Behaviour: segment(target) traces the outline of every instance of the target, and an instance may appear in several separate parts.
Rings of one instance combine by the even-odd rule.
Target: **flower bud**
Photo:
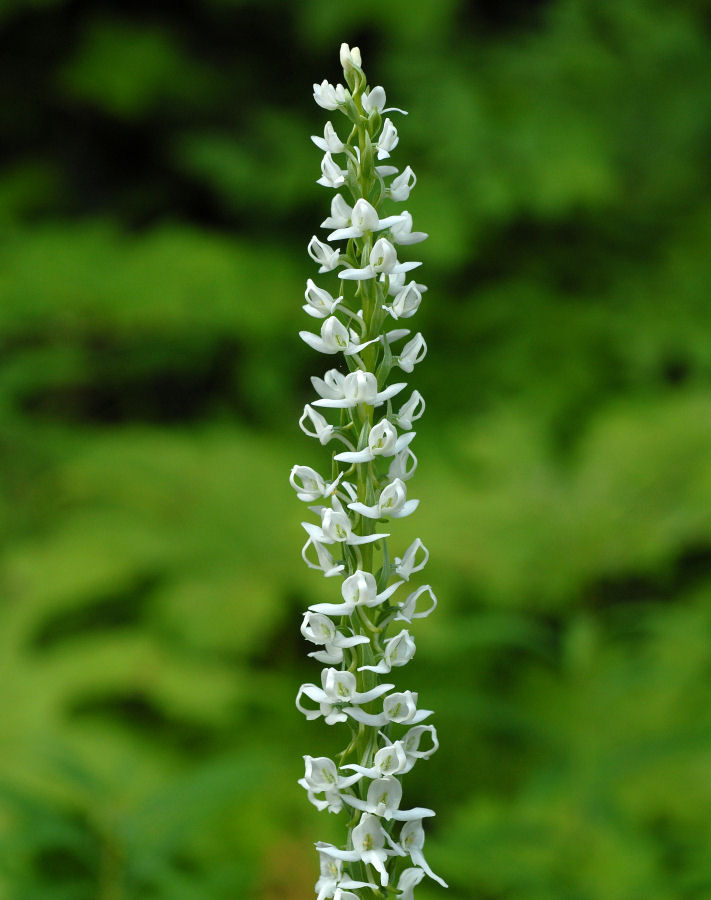
[[[344,70],[348,70],[353,67],[362,68],[362,63],[361,54],[358,47],[354,47],[351,49],[347,43],[342,43],[340,49],[340,61]]]

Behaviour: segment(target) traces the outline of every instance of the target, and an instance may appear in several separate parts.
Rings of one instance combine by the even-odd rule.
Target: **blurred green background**
[[[393,162],[414,167],[420,181],[406,206],[431,239],[416,251],[429,289],[417,321],[431,348],[412,380],[429,402],[417,434],[419,514],[397,526],[396,549],[418,534],[432,551],[428,575],[441,601],[436,615],[417,629],[418,657],[396,681],[435,711],[443,749],[408,775],[405,801],[437,809],[426,847],[429,861],[450,883],[449,900],[701,900],[711,897],[711,183],[711,4],[706,0],[358,0],[4,0],[0,5],[0,510],[0,900],[299,900],[313,896],[316,839],[340,840],[344,820],[314,811],[297,785],[304,753],[327,754],[342,745],[342,731],[305,722],[292,704],[299,683],[319,677],[299,632],[301,609],[334,590],[300,562],[302,508],[286,481],[291,464],[324,461],[295,425],[315,374],[327,366],[298,340],[304,283],[314,270],[304,248],[329,208],[330,192],[318,186],[320,154],[310,142],[328,116],[311,101],[311,82],[339,79],[339,42],[361,45],[371,84],[385,84],[390,102],[409,110]],[[446,896],[429,883],[417,891],[423,900]]]

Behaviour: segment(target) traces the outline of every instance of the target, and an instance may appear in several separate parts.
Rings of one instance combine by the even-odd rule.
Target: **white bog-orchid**
[[[342,452],[333,456],[337,461],[361,463],[368,462],[379,456],[387,457],[394,456],[408,446],[415,436],[414,432],[398,435],[397,430],[388,419],[383,419],[372,428],[368,436],[368,444],[363,450]]]
[[[324,273],[333,270],[338,266],[340,258],[340,252],[338,248],[334,249],[320,241],[317,236],[313,236],[308,245],[307,250],[312,260],[320,265],[319,273]]]
[[[437,599],[429,585],[423,585],[409,595],[400,605],[397,613],[394,618],[394,621],[404,621],[410,624],[414,618],[425,618],[433,612],[437,605]],[[430,601],[426,609],[418,611],[418,600],[427,593]]]
[[[386,601],[400,586],[404,582],[398,581],[378,593],[375,578],[372,573],[358,570],[353,574],[344,580],[341,591],[344,602],[339,604],[321,603],[312,605],[309,609],[314,612],[327,615],[351,616],[358,606],[369,608],[378,606]]]
[[[406,344],[397,360],[398,366],[404,371],[409,374],[413,371],[415,365],[423,360],[427,352],[427,345],[421,333],[418,333]]]
[[[357,635],[347,636],[337,629],[334,623],[325,615],[308,610],[304,614],[301,630],[302,635],[312,643],[323,646],[324,650],[312,652],[307,655],[324,664],[333,665],[341,663],[344,657],[343,651],[363,643],[369,643],[369,638],[364,635]]]
[[[343,777],[339,775],[335,763],[328,757],[314,758],[307,755],[304,757],[305,767],[305,776],[297,782],[308,792],[310,802],[320,810],[327,809],[331,812],[338,813],[343,807],[344,799],[341,792],[348,788],[358,780],[358,775]],[[315,795],[323,793],[323,799],[319,800]]]
[[[368,691],[358,692],[356,678],[353,673],[332,668],[326,668],[321,672],[322,688],[310,683],[302,685],[298,693],[296,701],[297,708],[310,720],[323,716],[328,725],[346,721],[350,710],[357,705],[367,704],[381,696],[393,687],[393,684],[380,684]],[[302,694],[319,705],[319,709],[310,709],[298,704]]]
[[[339,84],[335,86],[324,79],[321,84],[313,84],[313,95],[317,104],[323,108],[329,110],[333,110],[337,109],[344,104],[349,96],[343,85]]]
[[[385,642],[383,657],[377,665],[367,665],[359,667],[357,671],[370,671],[380,674],[388,674],[392,668],[406,665],[414,656],[416,648],[414,639],[405,628],[397,635]]]
[[[389,192],[391,199],[398,201],[404,201],[408,199],[410,194],[416,183],[417,179],[415,173],[408,165],[405,170],[391,181]]]
[[[397,257],[397,252],[391,241],[381,237],[376,241],[371,250],[368,258],[369,262],[368,267],[345,269],[338,273],[338,277],[344,280],[352,280],[359,281],[372,279],[381,274],[387,275],[404,273],[420,266],[421,262],[412,261],[400,263]]]
[[[377,338],[361,343],[358,334],[352,329],[347,328],[336,316],[331,316],[323,322],[319,336],[307,331],[300,331],[299,336],[311,347],[321,353],[332,355],[343,352],[346,356],[361,352],[365,348],[379,339]]]
[[[399,139],[397,130],[389,118],[386,118],[383,124],[383,128],[377,143],[378,159],[388,158],[392,150],[397,146]]]
[[[360,861],[375,868],[381,876],[381,884],[384,888],[389,884],[389,879],[385,864],[388,857],[395,855],[405,855],[406,851],[394,844],[388,833],[384,830],[378,817],[369,813],[364,813],[358,825],[352,830],[351,837],[353,850],[340,850],[327,844],[317,843],[317,849],[332,857],[346,861]],[[385,849],[386,842],[390,845],[390,849]]]
[[[374,757],[372,766],[366,767],[356,764],[343,765],[343,769],[350,769],[362,776],[373,778],[378,778],[388,775],[396,775],[408,771],[409,760],[403,741],[396,741],[378,750]]]
[[[334,299],[332,295],[327,291],[316,286],[312,280],[308,278],[305,294],[306,303],[301,307],[306,313],[315,318],[325,318],[333,314],[343,298],[340,296]]]
[[[423,830],[421,820],[416,819],[411,821],[406,822],[401,831],[400,840],[401,847],[405,852],[409,854],[413,863],[423,869],[428,876],[444,887],[447,887],[446,882],[432,871],[425,859],[422,850],[424,845],[425,835]]]
[[[371,781],[365,801],[350,795],[343,796],[343,801],[352,807],[388,820],[403,821],[419,820],[425,817],[434,816],[434,811],[424,808],[416,808],[409,810],[400,810],[399,806],[402,796],[402,785],[392,774]]]
[[[423,232],[413,232],[412,227],[413,221],[412,216],[409,212],[405,211],[392,219],[396,219],[390,227],[390,235],[393,243],[401,245],[410,245],[424,241],[429,236]]]
[[[320,863],[320,876],[314,888],[317,894],[316,900],[351,900],[351,898],[359,899],[357,895],[350,892],[351,888],[369,887],[377,890],[377,885],[369,882],[355,881],[343,875],[343,861],[330,856],[319,849]]]
[[[395,478],[382,491],[376,503],[370,506],[359,502],[349,503],[347,507],[360,515],[370,519],[378,519],[387,517],[396,518],[402,518],[411,514],[419,504],[419,500],[413,499],[407,500],[407,489],[403,481],[399,478]]]
[[[322,175],[317,181],[317,183],[329,188],[337,188],[344,184],[347,173],[347,170],[342,170],[333,159],[330,151],[327,151],[322,159],[321,168]]]
[[[422,294],[416,283],[413,281],[396,293],[392,304],[383,306],[383,309],[390,313],[394,319],[403,318],[409,318],[416,314],[422,300]]]
[[[312,135],[311,139],[316,146],[324,152],[337,153],[345,152],[346,146],[339,138],[332,123],[329,120],[325,125],[323,138]]]
[[[404,553],[402,558],[396,557],[394,561],[396,573],[405,580],[408,581],[411,575],[424,569],[429,559],[429,552],[420,539],[416,538]],[[421,558],[418,562],[418,554],[421,550]]]
[[[305,405],[298,425],[319,447],[337,442],[325,465],[294,465],[288,481],[313,518],[301,523],[308,537],[300,553],[308,568],[331,580],[333,594],[307,606],[300,633],[313,648],[307,655],[322,666],[319,677],[300,686],[295,704],[308,721],[323,719],[328,726],[348,726],[347,748],[336,758],[304,755],[305,771],[299,783],[316,809],[354,815],[339,846],[316,842],[321,872],[315,886],[316,900],[360,900],[366,893],[411,900],[426,875],[445,885],[424,860],[422,820],[435,814],[422,806],[402,810],[402,778],[421,760],[426,760],[439,748],[435,726],[423,723],[433,711],[418,708],[418,693],[381,680],[393,671],[406,668],[416,651],[410,624],[429,615],[438,603],[431,586],[411,583],[428,562],[429,553],[419,538],[390,554],[388,533],[379,529],[378,520],[397,520],[415,513],[419,500],[408,498],[407,483],[417,470],[413,424],[424,414],[425,401],[417,390],[393,403],[409,385],[394,378],[398,371],[410,376],[428,352],[423,334],[385,324],[416,317],[428,287],[407,275],[422,263],[397,257],[428,237],[415,229],[410,211],[391,214],[384,204],[407,201],[418,179],[409,165],[390,165],[390,156],[401,148],[401,135],[387,114],[398,109],[386,106],[385,88],[368,86],[359,49],[343,42],[339,53],[345,84],[314,83],[314,99],[321,108],[335,111],[337,122],[328,121],[312,142],[322,153],[318,183],[333,192],[329,213],[321,223],[327,241],[312,236],[307,249],[324,282],[307,280],[302,307],[314,327],[299,332],[302,341],[329,360],[323,375],[310,377],[316,397]]]
[[[406,383],[400,382],[379,390],[376,376],[371,372],[357,370],[345,376],[340,384],[340,395],[333,384],[333,391],[328,394],[321,392],[315,383],[314,386],[321,395],[321,399],[314,401],[313,405],[323,407],[343,409],[355,408],[361,404],[377,407],[382,405],[406,387]]]
[[[392,229],[402,225],[401,215],[395,215],[380,219],[376,210],[366,199],[361,198],[356,201],[350,215],[350,227],[339,227],[328,235],[328,240],[338,240],[362,237],[368,232],[372,233],[388,228]]]

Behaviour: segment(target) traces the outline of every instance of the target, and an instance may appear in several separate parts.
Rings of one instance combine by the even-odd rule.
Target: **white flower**
[[[342,352],[346,355],[351,355],[359,351],[380,339],[376,338],[363,343],[359,343],[358,335],[353,329],[349,329],[335,316],[331,316],[322,323],[320,336],[307,331],[300,331],[299,336],[311,347],[319,352],[331,355]]]
[[[410,855],[413,862],[424,870],[427,875],[444,887],[448,886],[445,881],[434,873],[429,866],[424,858],[422,851],[424,844],[425,837],[421,822],[420,820],[407,821],[401,830],[400,839],[400,844],[403,850]]]
[[[405,284],[405,273],[394,273],[396,274],[385,275],[381,275],[380,280],[384,282],[387,278],[387,291],[390,296],[396,296],[403,288]],[[417,283],[415,285],[420,292],[421,293],[425,293],[428,289],[426,285]]]
[[[388,874],[385,868],[384,864],[388,857],[394,855],[407,855],[405,851],[395,845],[383,829],[379,819],[372,814],[364,813],[358,826],[354,828],[351,836],[354,850],[344,851],[323,843],[317,843],[316,848],[332,857],[348,861],[360,861],[373,866],[380,873],[382,886],[386,887],[388,883]],[[391,850],[384,850],[386,839],[391,846]]]
[[[350,226],[337,228],[327,236],[327,240],[337,240],[361,237],[368,232],[375,232],[396,225],[399,220],[399,216],[391,216],[381,220],[373,206],[365,198],[359,198],[355,203],[350,215]]]
[[[310,606],[309,610],[327,615],[350,616],[358,606],[370,608],[380,605],[391,596],[403,582],[399,581],[378,593],[375,577],[371,572],[357,571],[344,580],[341,591],[343,599],[342,604],[320,603]]]
[[[335,455],[335,460],[351,463],[363,463],[373,460],[377,456],[392,456],[404,449],[415,438],[415,432],[411,432],[398,436],[396,429],[387,419],[383,419],[369,431],[367,446],[358,452],[343,452]]]
[[[319,272],[322,273],[335,269],[339,263],[340,253],[340,248],[332,248],[328,245],[323,243],[314,235],[308,245],[307,251],[312,260],[320,265]]]
[[[344,152],[347,146],[341,141],[336,132],[332,123],[329,120],[325,125],[323,138],[312,134],[311,139],[316,146],[324,152],[337,153]]]
[[[372,767],[364,767],[357,764],[349,764],[342,767],[344,769],[351,769],[363,776],[378,778],[388,775],[395,775],[404,773],[411,768],[406,750],[402,741],[395,741],[380,749],[375,753]]]
[[[382,777],[384,775],[400,775],[405,774],[412,770],[418,759],[427,759],[435,753],[439,746],[436,730],[433,725],[416,725],[410,729],[402,739],[391,743],[388,738],[382,735],[387,742],[386,746],[380,749],[375,755],[372,767],[367,768],[354,764],[342,766],[343,769],[350,769],[370,778]],[[422,737],[426,733],[430,733],[432,744],[428,749],[420,750],[420,744]]]
[[[376,111],[380,113],[392,111],[397,111],[407,116],[407,111],[393,107],[385,109],[386,95],[383,86],[377,86],[369,92],[364,94],[362,98],[362,102],[363,108],[367,113],[371,114]]]
[[[343,385],[346,376],[336,369],[330,369],[324,375],[323,379],[313,376],[310,379],[314,388],[321,398],[327,398],[334,399],[343,397]]]
[[[338,813],[343,807],[343,800],[341,796],[341,790],[348,788],[358,780],[358,776],[339,776],[336,765],[330,758],[324,757],[314,758],[310,756],[304,756],[305,766],[305,774],[303,778],[298,780],[298,784],[308,791],[309,801],[320,810],[327,809],[331,812]],[[314,795],[324,793],[324,800],[318,800]]]
[[[394,418],[397,424],[404,429],[409,431],[412,427],[412,423],[421,417],[425,410],[425,400],[419,392],[415,389],[409,399],[398,411]]]
[[[411,478],[417,468],[418,462],[416,457],[411,448],[407,447],[395,455],[388,469],[388,477],[393,480],[398,479],[405,481]]]
[[[331,215],[321,223],[321,227],[328,228],[339,228],[349,226],[352,209],[340,194],[336,194],[332,199],[331,204]]]
[[[384,652],[382,660],[376,666],[360,666],[357,671],[367,670],[380,674],[388,674],[393,667],[403,666],[413,658],[416,648],[414,640],[407,630],[403,629],[398,635],[386,640]]]
[[[391,198],[396,201],[404,201],[408,199],[411,191],[415,185],[417,180],[414,172],[410,166],[407,166],[400,175],[394,178],[390,185],[389,192]]]
[[[361,635],[356,635],[348,637],[338,630],[332,621],[325,615],[310,611],[305,612],[301,628],[302,635],[312,643],[324,646],[323,650],[310,653],[307,655],[324,664],[331,665],[340,664],[344,659],[343,649],[352,647],[360,644],[369,643],[368,637]]]
[[[360,502],[351,503],[347,506],[358,514],[373,519],[385,517],[402,518],[411,514],[419,504],[419,500],[407,500],[407,488],[400,478],[396,478],[383,489],[376,504],[369,507]]]
[[[342,84],[334,86],[324,79],[321,84],[313,84],[313,93],[314,99],[318,105],[327,110],[334,110],[343,105],[350,96]]]
[[[385,698],[383,705],[383,712],[386,717],[386,721],[402,724],[417,724],[432,714],[432,710],[417,710],[418,692],[406,691],[401,693],[394,693]]]
[[[332,439],[335,430],[319,412],[315,410],[307,403],[299,422],[301,429],[307,436],[317,438],[323,446]],[[306,426],[307,419],[310,421],[314,429],[313,431],[309,431]]]
[[[396,573],[406,581],[408,581],[411,575],[422,570],[428,562],[429,556],[429,552],[420,539],[416,538],[403,554],[402,558],[396,557],[394,561],[395,569]],[[421,550],[424,557],[421,562],[417,563],[417,554]]]
[[[342,170],[333,160],[330,152],[326,152],[321,163],[321,168],[322,174],[321,178],[317,179],[317,183],[329,188],[337,188],[344,184],[347,170]]]
[[[321,383],[319,379],[319,388],[314,384],[322,399],[314,401],[314,405],[329,408],[352,408],[362,404],[378,407],[394,396],[407,386],[406,383],[397,383],[389,386],[379,392],[376,377],[374,373],[357,370],[346,375],[340,385],[333,385],[333,394],[341,390],[341,396],[330,396],[320,392]]]
[[[412,232],[413,217],[409,212],[405,211],[395,218],[398,220],[392,224],[390,228],[391,234],[391,239],[395,244],[404,245],[410,245],[424,241],[429,236],[425,233],[421,232]]]
[[[414,900],[414,889],[422,880],[426,874],[424,870],[420,868],[408,868],[402,872],[397,885],[398,891],[400,892],[398,900]]]
[[[326,900],[331,897],[335,900],[359,900],[358,896],[348,891],[344,891],[343,888],[352,888],[369,887],[377,890],[377,885],[370,883],[351,880],[343,877],[343,862],[324,853],[322,849],[318,849],[320,860],[320,877],[315,886],[317,894],[316,900]]]
[[[302,548],[301,554],[304,561],[309,568],[321,571],[325,577],[333,577],[340,574],[346,567],[342,564],[337,564],[333,557],[326,547],[317,540],[310,537]],[[317,563],[313,563],[308,557],[307,553],[310,546],[313,546],[316,553]]]
[[[346,721],[354,704],[365,704],[381,696],[395,685],[389,684],[380,684],[369,691],[359,693],[356,689],[356,677],[352,672],[338,670],[334,668],[325,668],[321,672],[322,689],[311,683],[303,684],[300,688],[296,698],[296,705],[309,721],[324,716],[326,724],[333,724]],[[301,705],[299,701],[303,694],[319,705],[319,709],[309,709]]]
[[[392,150],[397,146],[399,138],[397,130],[389,118],[386,118],[380,135],[377,143],[378,159],[388,158]]]
[[[358,47],[354,47],[351,49],[347,43],[342,43],[340,49],[340,61],[343,68],[347,70],[353,67],[361,68],[362,64],[361,54]]]
[[[397,361],[398,366],[404,371],[409,374],[413,371],[415,365],[423,360],[427,352],[427,345],[421,333],[417,333],[404,347]]]
[[[353,796],[344,796],[343,800],[349,805],[366,813],[370,813],[386,820],[407,821],[416,820],[435,815],[434,811],[426,808],[414,808],[410,810],[400,810],[399,806],[402,796],[402,787],[400,783],[395,777],[389,775],[372,781],[368,789],[367,796],[365,801]]]
[[[402,263],[398,262],[396,250],[390,241],[385,238],[379,238],[374,244],[369,256],[369,266],[359,269],[345,269],[338,273],[339,278],[347,280],[365,280],[376,277],[381,273],[391,274],[409,271],[421,265],[421,262],[410,261]]]
[[[334,482],[328,483],[311,467],[295,465],[291,471],[289,479],[291,485],[297,492],[298,499],[307,502],[312,502],[320,498],[329,496],[335,489],[341,477],[340,475]]]
[[[437,600],[430,585],[423,585],[408,596],[399,606],[399,610],[394,619],[396,621],[403,621],[411,624],[413,619],[420,618],[425,618],[433,612],[437,605]],[[429,593],[431,602],[427,609],[417,613],[417,603],[419,599],[425,592]]]
[[[410,691],[389,694],[384,700],[382,713],[378,714],[367,713],[359,708],[353,708],[349,710],[349,715],[355,720],[367,725],[375,727],[382,727],[389,722],[397,724],[418,724],[432,714],[433,710],[417,710],[418,693]]]
[[[315,318],[324,318],[332,314],[342,300],[342,295],[334,299],[329,292],[319,287],[310,279],[308,279],[304,296],[307,302],[302,307],[306,313]]]
[[[422,295],[415,282],[411,281],[407,286],[402,289],[396,294],[393,302],[391,306],[384,305],[383,309],[390,313],[394,319],[412,317],[417,311],[420,305],[422,299]]]
[[[313,541],[320,544],[345,543],[351,545],[355,545],[374,542],[390,535],[381,533],[361,536],[353,534],[350,519],[338,498],[334,496],[332,500],[332,508],[325,507],[320,510],[321,520],[321,526],[317,526],[312,523],[302,522],[302,526]]]
[[[417,759],[427,759],[435,753],[439,746],[436,729],[433,725],[417,725],[408,731],[401,741],[408,761],[407,768],[403,771],[410,771]],[[425,733],[429,733],[432,741],[432,745],[429,749],[423,750],[419,750],[421,738]]]

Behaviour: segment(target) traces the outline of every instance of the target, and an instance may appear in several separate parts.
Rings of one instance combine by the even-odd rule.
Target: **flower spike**
[[[306,719],[349,729],[346,749],[336,758],[304,755],[304,775],[298,782],[316,809],[351,818],[340,844],[315,843],[321,872],[315,885],[316,900],[357,900],[366,894],[414,900],[416,888],[427,877],[447,887],[425,860],[423,821],[436,812],[403,801],[403,776],[431,757],[440,746],[430,709],[419,708],[419,693],[382,680],[406,667],[416,653],[415,626],[435,610],[438,601],[430,585],[416,583],[430,556],[419,537],[391,554],[382,524],[415,514],[420,501],[409,495],[408,483],[417,470],[413,425],[424,413],[425,401],[416,389],[402,394],[409,385],[393,376],[409,377],[428,353],[424,335],[405,328],[387,327],[416,317],[428,287],[407,275],[422,263],[397,256],[428,237],[415,229],[408,209],[392,215],[383,205],[407,201],[418,180],[410,165],[390,165],[390,157],[401,148],[401,135],[386,113],[406,111],[386,106],[385,88],[368,85],[359,48],[342,43],[339,53],[344,83],[315,82],[312,93],[317,106],[348,118],[350,133],[328,120],[312,141],[322,154],[318,184],[333,191],[329,213],[321,223],[327,238],[311,237],[307,251],[324,282],[307,279],[302,306],[312,325],[298,332],[302,341],[328,361],[310,380],[316,396],[305,405],[298,426],[322,446],[337,443],[325,465],[294,465],[288,481],[308,511],[302,526],[308,536],[301,552],[305,564],[335,585],[332,593],[309,604],[303,615],[300,632],[310,647],[308,656],[321,666],[320,676],[301,685],[294,702]]]

